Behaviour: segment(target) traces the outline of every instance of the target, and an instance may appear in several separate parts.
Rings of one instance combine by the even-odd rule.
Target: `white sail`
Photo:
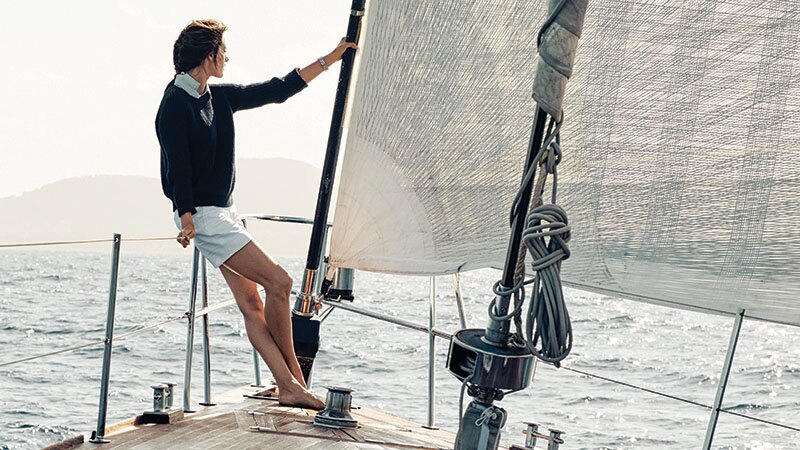
[[[573,77],[567,89],[562,144],[565,158],[559,168],[559,204],[568,211],[573,229],[572,256],[562,264],[563,277],[573,286],[666,305],[729,314],[743,307],[749,317],[800,325],[800,87],[800,4],[793,0],[683,1],[594,2],[589,8]],[[438,274],[503,264],[509,234],[507,213],[520,181],[534,105],[530,95],[535,63],[535,36],[545,16],[545,2],[439,1],[434,6],[406,0],[370,3],[342,171],[331,249],[332,264],[357,269],[414,274]]]
[[[538,2],[476,1],[453,0],[429,2],[401,1],[371,1],[367,8],[367,26],[361,42],[359,71],[355,85],[336,207],[331,245],[332,264],[366,270],[411,274],[447,273],[502,264],[508,240],[508,210],[517,188],[524,163],[534,103],[531,97],[532,75],[536,66],[535,47],[536,23],[540,18]]]

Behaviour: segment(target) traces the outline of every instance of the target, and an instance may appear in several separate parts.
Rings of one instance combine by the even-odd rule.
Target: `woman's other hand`
[[[346,42],[344,38],[343,38],[335,49],[330,53],[322,57],[300,70],[299,74],[306,83],[310,83],[314,79],[324,70],[328,70],[329,67],[342,59],[344,53],[349,49],[357,50],[356,44],[351,42]]]
[[[354,43],[346,41],[344,37],[342,39],[335,49],[328,55],[331,59],[325,58],[331,64],[341,60],[345,51],[349,49],[357,50],[358,46]]]
[[[178,233],[177,240],[184,248],[188,247],[190,240],[194,238],[196,234],[193,221],[193,217],[191,212],[185,212],[181,217],[181,224],[182,228],[180,232]]]

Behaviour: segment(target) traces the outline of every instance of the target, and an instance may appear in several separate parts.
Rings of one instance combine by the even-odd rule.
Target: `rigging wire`
[[[771,421],[735,412],[722,408],[718,411],[725,413],[766,424],[787,429],[793,431],[800,432],[800,428],[787,425],[776,422]]]
[[[103,339],[83,344],[65,348],[50,352],[31,356],[11,361],[0,363],[0,368],[55,355],[69,352],[93,346],[104,345],[107,340]],[[114,337],[114,340],[122,340],[140,333],[147,330],[175,321],[188,317],[188,313],[183,314],[153,324],[141,325],[139,327],[135,327],[134,330]]]
[[[690,404],[708,409],[712,409],[712,406],[704,404],[680,397],[646,388],[621,381],[584,371],[568,367],[563,367],[562,365],[561,369],[577,373],[583,375],[628,387],[634,389],[646,392],[674,400]]]
[[[681,402],[708,409],[713,409],[712,405],[708,405],[684,398],[643,387],[588,372],[568,367],[560,367],[562,369],[590,377],[642,391]],[[735,412],[721,407],[718,411],[725,413],[774,426],[790,430],[800,432],[800,428],[740,413]]]
[[[5,362],[0,363],[0,368],[47,357],[70,352],[93,346],[104,345],[107,340],[103,339],[70,347],[64,348],[54,351]],[[141,324],[133,327],[130,331],[113,337],[114,342],[134,336],[148,330],[173,322],[184,319],[189,318],[191,313],[187,312],[178,316],[174,316],[161,321],[148,324]],[[195,320],[211,312],[231,305],[235,303],[235,299],[229,299],[212,306],[198,310],[195,314]]]
[[[109,242],[113,242],[113,239],[94,239],[92,240],[66,241],[41,242],[31,243],[1,244],[0,243],[0,248],[28,247],[37,246],[64,245],[77,244],[98,243]]]
[[[77,240],[71,241],[52,241],[44,242],[22,243],[0,244],[0,248],[32,247],[35,246],[43,246],[66,245],[81,244],[100,243],[113,242],[114,238],[108,238],[104,239]],[[123,241],[128,242],[162,241],[171,240],[175,240],[175,237],[147,237],[143,238],[124,238]]]

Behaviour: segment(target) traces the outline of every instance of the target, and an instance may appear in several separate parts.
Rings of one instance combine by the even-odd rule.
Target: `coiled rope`
[[[541,165],[542,169],[536,182],[531,202],[533,208],[526,218],[522,238],[524,245],[521,249],[515,273],[515,284],[511,287],[504,287],[499,280],[492,288],[496,296],[489,305],[489,314],[492,319],[500,321],[514,319],[516,331],[511,338],[512,345],[526,346],[537,358],[557,366],[571,351],[573,340],[572,328],[564,297],[560,274],[561,262],[570,256],[568,244],[571,235],[566,212],[556,204],[558,178],[557,165],[561,162],[560,132],[561,124],[550,117],[542,146],[525,174],[520,188],[514,200],[509,219],[512,225],[518,214],[524,189],[529,186],[536,174],[537,166]],[[496,313],[496,300],[500,296],[514,296],[514,309],[504,316]],[[525,298],[525,287],[532,283],[533,295],[528,305],[526,326],[522,332],[522,309]],[[551,204],[543,204],[542,198],[548,175],[552,175]],[[531,268],[535,273],[533,279],[525,280],[524,260],[527,251],[532,257]]]

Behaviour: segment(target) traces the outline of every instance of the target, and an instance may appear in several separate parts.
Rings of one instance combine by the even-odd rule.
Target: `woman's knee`
[[[240,310],[245,317],[252,316],[259,316],[263,314],[263,302],[260,296],[257,292],[253,292],[253,293],[241,295],[239,301],[237,301]]]
[[[293,281],[291,277],[283,268],[278,268],[280,269],[274,272],[268,281],[267,286],[264,286],[266,290],[279,296],[288,298],[291,292]]]

